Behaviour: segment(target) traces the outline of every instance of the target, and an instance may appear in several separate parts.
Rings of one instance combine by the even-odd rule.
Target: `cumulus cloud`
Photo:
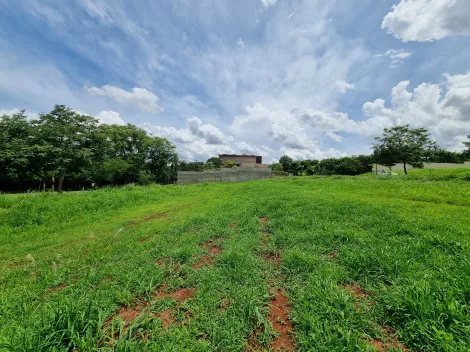
[[[353,90],[355,89],[355,85],[352,83],[348,83],[347,81],[343,80],[337,80],[334,85],[337,90],[341,93],[345,93],[349,90]]]
[[[120,116],[121,115],[117,112],[113,111],[101,111],[100,113],[96,115],[96,117],[100,122],[102,124],[109,124],[124,125],[126,124]]]
[[[387,32],[404,41],[417,41],[421,42],[438,40],[447,37],[457,35],[470,35],[470,3],[466,0],[400,0],[384,18],[382,24],[382,28],[387,30]]]
[[[163,111],[163,108],[158,104],[159,98],[153,93],[144,88],[133,88],[132,91],[127,91],[118,87],[109,85],[105,85],[100,88],[96,87],[91,87],[85,86],[84,88],[89,94],[97,96],[109,97],[124,105],[137,105],[141,111],[156,113]]]
[[[412,54],[408,52],[407,52],[403,49],[398,50],[396,49],[391,49],[384,52],[386,53],[374,55],[374,57],[387,57],[391,60],[389,68],[393,68],[401,66],[406,58],[410,57]]]
[[[271,6],[274,6],[275,5],[277,0],[261,0],[261,2],[265,8],[267,8]]]
[[[225,140],[230,138],[225,137],[223,133],[216,127],[210,124],[203,124],[201,120],[196,117],[187,120],[187,124],[189,129],[193,135],[206,140],[208,144],[223,144]]]
[[[410,81],[402,81],[393,88],[391,94],[390,107],[387,108],[385,99],[377,99],[372,102],[366,102],[363,106],[363,111],[367,119],[358,121],[349,118],[348,114],[336,112],[332,113],[307,109],[302,116],[302,120],[314,128],[321,129],[326,129],[332,132],[344,132],[362,135],[370,137],[380,135],[385,127],[408,124],[414,127],[424,127],[428,128],[433,138],[443,147],[455,150],[462,149],[463,145],[461,143],[470,129],[470,72],[466,74],[454,75],[444,74],[445,93],[440,84],[423,83],[410,92],[408,89]]]
[[[337,142],[341,142],[343,139],[343,137],[337,134],[336,134],[332,131],[328,130],[326,133],[326,136],[331,139]]]

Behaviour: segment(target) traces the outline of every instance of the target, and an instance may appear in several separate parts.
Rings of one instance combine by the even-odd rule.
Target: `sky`
[[[298,159],[319,159],[369,153],[375,136],[379,136],[385,127],[407,124],[413,127],[426,127],[439,145],[450,150],[463,150],[463,142],[470,133],[470,0],[128,0],[0,0],[0,114],[26,109],[28,116],[50,112],[55,104],[64,104],[77,111],[97,117],[101,123],[136,124],[153,135],[167,138],[176,145],[180,158],[189,161],[204,161],[221,153],[261,154],[266,162],[275,162],[282,154]]]

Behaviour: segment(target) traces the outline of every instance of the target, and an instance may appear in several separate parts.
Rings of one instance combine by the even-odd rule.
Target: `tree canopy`
[[[428,131],[424,128],[411,129],[408,124],[403,126],[396,126],[384,129],[383,136],[375,138],[377,142],[373,147],[374,153],[380,157],[381,155],[386,158],[389,158],[389,162],[398,162],[403,163],[405,174],[407,174],[407,164],[417,167],[422,167],[426,159],[427,151],[435,149],[436,145],[430,138]]]
[[[93,185],[117,185],[129,183],[142,183],[155,182],[165,184],[173,182],[176,178],[178,159],[174,145],[164,138],[150,136],[143,129],[131,124],[125,126],[111,125],[100,125],[97,119],[87,115],[82,115],[63,105],[56,105],[50,113],[39,114],[38,118],[28,121],[24,111],[16,114],[0,116],[0,170],[1,190],[24,190],[38,188],[38,182],[44,190],[48,184],[53,191],[56,181],[59,192],[65,187],[71,190]]]

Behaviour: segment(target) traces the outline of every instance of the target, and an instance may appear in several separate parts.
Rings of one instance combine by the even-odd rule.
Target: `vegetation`
[[[145,131],[131,124],[125,126],[111,125],[99,125],[97,120],[90,116],[82,115],[62,105],[56,105],[49,114],[40,114],[37,120],[28,121],[24,111],[10,116],[6,115],[0,116],[0,172],[1,190],[21,190],[55,188],[56,184],[60,192],[64,187],[69,190],[89,188],[93,185],[121,185],[135,182],[145,184],[152,182],[165,184],[173,182],[176,178],[178,158],[174,147],[167,139],[149,136]]]
[[[382,157],[389,167],[393,163],[403,163],[404,173],[407,174],[407,164],[417,167],[422,167],[426,159],[427,152],[436,149],[436,144],[430,138],[427,130],[423,128],[413,129],[409,128],[409,124],[404,126],[397,126],[390,128],[385,128],[382,137],[376,137],[377,143],[373,148],[378,161],[380,164]]]
[[[466,181],[439,181],[415,177],[426,177],[427,170],[412,170],[407,178],[356,176],[309,177],[233,183],[216,183],[185,186],[130,186],[85,192],[8,195],[0,196],[0,286],[0,349],[28,351],[103,350],[244,351],[248,345],[267,350],[278,338],[279,321],[272,319],[271,306],[276,303],[277,292],[285,291],[291,307],[281,326],[293,326],[292,338],[298,350],[331,351],[355,351],[394,346],[394,350],[423,351],[467,351],[469,343],[470,247],[470,183]]]

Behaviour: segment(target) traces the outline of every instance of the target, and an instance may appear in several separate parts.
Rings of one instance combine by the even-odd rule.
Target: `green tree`
[[[209,161],[207,162],[206,162],[204,166],[204,170],[214,170],[215,168],[215,166],[213,162]]]
[[[113,165],[111,169],[115,170],[113,183],[125,183],[137,182],[140,176],[140,172],[145,169],[145,165],[148,157],[147,153],[150,143],[150,138],[144,130],[132,124],[128,124],[124,126],[116,125],[101,125],[100,130],[99,145],[103,148],[105,155],[99,157],[104,159],[104,162]],[[113,159],[120,159],[118,161]]]
[[[46,114],[40,114],[38,120],[33,121],[35,144],[41,148],[44,154],[43,167],[44,172],[48,172],[52,173],[52,177],[58,176],[58,190],[62,191],[63,183],[66,173],[72,169],[76,169],[91,162],[92,152],[90,135],[94,132],[99,122],[91,116],[81,115],[69,108],[63,105],[56,105],[50,113]]]
[[[284,155],[279,159],[279,163],[283,165],[283,170],[286,172],[291,172],[291,166],[294,160],[290,157],[286,155]]]
[[[166,184],[174,182],[177,176],[176,171],[178,163],[178,156],[175,151],[176,147],[165,138],[153,137],[148,137],[146,141],[146,168],[150,173],[155,181],[159,183]]]
[[[374,156],[375,162],[381,165],[388,167],[390,172],[391,172],[393,166],[395,166],[399,161],[394,153],[393,155],[390,150],[385,148],[380,147],[376,147],[374,151]]]
[[[470,140],[470,135],[467,135],[467,137],[469,140],[469,141],[465,142],[462,143],[467,147],[467,148],[466,152],[465,150],[464,153],[466,158],[470,158]]]
[[[436,145],[430,138],[427,130],[423,128],[411,129],[408,124],[403,126],[397,126],[390,128],[385,128],[382,137],[376,137],[377,143],[373,146],[374,152],[388,153],[396,158],[397,161],[403,163],[405,175],[407,173],[407,163],[416,167],[422,167],[426,156],[426,151],[431,149]]]
[[[30,142],[30,138],[32,131],[24,110],[20,112],[12,115],[4,115],[0,116],[0,180],[11,180],[18,184],[27,178],[30,170],[29,164],[33,157]]]
[[[206,163],[210,163],[209,162],[213,163],[214,167],[214,168],[219,169],[221,166],[221,162],[220,158],[216,157],[211,157],[213,158],[208,159]]]
[[[224,168],[237,168],[238,166],[238,165],[235,161],[229,160],[224,163]]]
[[[283,166],[281,163],[273,163],[271,166],[272,171],[276,171],[280,172],[284,171]]]

